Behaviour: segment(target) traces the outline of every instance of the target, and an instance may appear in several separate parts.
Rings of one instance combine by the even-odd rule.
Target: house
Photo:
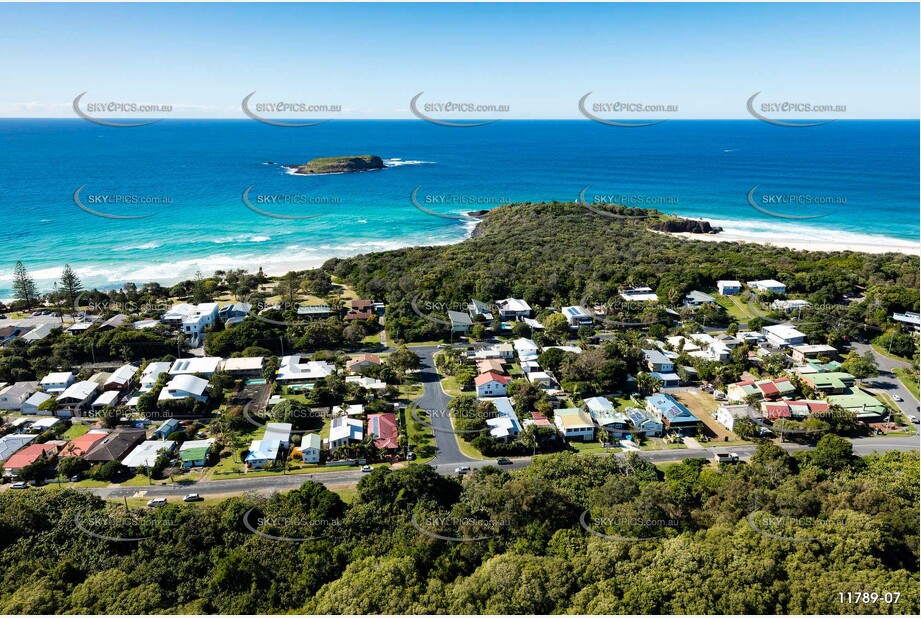
[[[506,374],[507,373],[505,363],[502,359],[485,359],[477,361],[476,365],[478,373],[481,374],[491,372]]]
[[[593,325],[594,321],[593,315],[587,311],[583,306],[564,306],[562,309],[562,313],[566,319],[570,327],[589,326]]]
[[[595,430],[595,425],[588,413],[578,408],[555,409],[554,416],[554,423],[561,434],[568,440],[581,441],[585,442],[594,440]]]
[[[836,394],[844,394],[855,385],[856,379],[853,375],[843,372],[829,372],[827,373],[818,373],[802,375],[801,377],[804,383],[811,387],[815,393],[820,394],[824,396]]]
[[[765,419],[773,420],[780,418],[791,418],[798,419],[805,418],[816,412],[825,411],[829,410],[829,404],[824,401],[801,400],[799,401],[778,401],[774,402],[762,401],[760,405],[761,412]]]
[[[216,442],[213,438],[204,439],[184,442],[179,449],[179,458],[183,468],[204,467],[207,463],[210,452]]]
[[[292,431],[292,423],[271,422],[266,424],[266,429],[262,440],[274,441],[278,441],[283,449],[290,449],[290,439]]]
[[[747,284],[750,289],[760,292],[765,292],[779,294],[786,294],[786,286],[777,280],[771,279],[766,280],[750,281]]]
[[[346,362],[347,370],[353,373],[357,373],[364,368],[376,366],[379,367],[382,363],[381,359],[376,355],[368,353],[364,353]]]
[[[669,372],[665,373],[659,372],[650,372],[650,376],[660,381],[662,388],[675,388],[680,386],[680,377],[677,373]]]
[[[314,321],[326,319],[332,316],[332,310],[330,306],[325,304],[320,304],[316,305],[302,305],[297,308],[297,315],[304,318],[308,321]]]
[[[115,390],[103,392],[99,397],[95,398],[90,406],[90,409],[97,412],[107,407],[115,407],[118,403],[121,397],[121,393]]]
[[[467,333],[473,325],[473,322],[471,318],[467,313],[457,311],[449,310],[446,312],[451,323],[451,331],[458,333]]]
[[[61,423],[61,419],[50,417],[43,417],[30,423],[28,430],[31,433],[36,433],[41,434],[51,428]]]
[[[772,310],[790,313],[811,307],[812,305],[808,301],[799,299],[785,300],[778,299],[773,301],[770,306]]]
[[[589,414],[599,428],[605,432],[609,437],[619,439],[630,433],[631,429],[627,417],[617,412],[615,407],[606,397],[592,397],[583,402]]]
[[[100,332],[116,329],[124,325],[128,322],[128,316],[124,314],[117,314],[106,320],[100,324],[97,330]]]
[[[692,435],[696,434],[701,423],[699,419],[695,416],[683,405],[667,394],[654,394],[646,399],[646,410],[655,416],[662,422],[665,429],[678,432],[687,435]]]
[[[726,391],[727,399],[731,402],[741,401],[751,395],[755,395],[758,399],[773,400],[791,396],[795,394],[795,387],[788,377],[759,380],[748,380],[742,381],[729,385]]]
[[[95,323],[91,319],[84,319],[73,324],[64,331],[72,335],[76,335],[84,333],[88,331]]]
[[[16,452],[32,443],[38,436],[37,434],[11,434],[0,437],[0,461],[6,461]]]
[[[282,358],[280,367],[276,376],[276,381],[283,385],[313,383],[332,374],[335,370],[334,366],[324,361],[305,361],[302,355],[296,354]]]
[[[21,340],[29,344],[45,339],[48,336],[55,330],[60,329],[61,325],[52,323],[42,323],[21,336]]]
[[[718,280],[717,285],[718,293],[722,295],[732,295],[739,294],[742,289],[742,285],[740,281],[734,280]]]
[[[95,397],[100,385],[92,381],[83,381],[72,384],[57,397],[57,415],[60,417],[66,417],[79,416],[82,411],[88,408],[90,403]]]
[[[127,364],[120,367],[105,380],[101,388],[105,391],[125,391],[132,383],[139,367],[129,364]]]
[[[642,350],[648,367],[650,371],[661,373],[670,373],[674,371],[674,363],[661,352],[653,349],[646,349]]]
[[[624,300],[632,302],[658,302],[658,297],[650,287],[632,287],[620,290],[620,295]]]
[[[540,347],[532,340],[528,338],[518,338],[513,343],[513,347],[515,351],[521,359],[536,359],[540,351]]]
[[[522,321],[527,325],[534,331],[543,331],[544,327],[542,323],[535,319],[531,318],[522,318]]]
[[[543,388],[553,388],[557,386],[556,381],[553,376],[546,372],[537,370],[539,371],[531,371],[526,374],[528,381]]]
[[[499,314],[500,320],[505,321],[515,321],[527,317],[531,317],[531,313],[532,309],[528,303],[522,299],[508,298],[496,302]]]
[[[195,312],[195,306],[187,303],[180,303],[175,305],[169,310],[162,315],[160,319],[161,323],[165,324],[172,327],[180,327],[184,319]]]
[[[164,361],[164,362],[150,362],[141,373],[139,393],[145,393],[150,391],[155,385],[160,375],[164,372],[168,372],[172,364]]]
[[[778,325],[763,326],[762,333],[767,343],[775,347],[784,348],[796,346],[804,344],[807,336],[789,325],[777,324]]]
[[[554,425],[547,417],[537,412],[531,412],[531,419],[526,419],[522,422],[525,426],[534,425],[540,427],[553,427]]]
[[[0,345],[4,345],[15,340],[25,333],[29,331],[32,327],[15,325],[11,325],[9,326],[0,327]]]
[[[360,442],[364,439],[363,424],[361,420],[347,417],[336,417],[331,420],[328,443],[330,452],[354,442]]]
[[[237,378],[245,378],[249,377],[254,378],[262,377],[263,373],[264,357],[236,357],[225,359],[222,364],[221,369],[230,375]]]
[[[115,429],[95,444],[83,458],[92,463],[101,463],[123,460],[125,456],[146,438],[145,430],[119,427]]]
[[[45,376],[39,383],[39,387],[42,391],[53,395],[57,395],[65,390],[70,386],[76,382],[76,376],[71,372],[53,372]]]
[[[188,358],[178,359],[172,363],[168,372],[170,376],[197,374],[210,378],[220,367],[223,359],[219,357],[194,357]]]
[[[160,325],[161,323],[160,321],[153,319],[145,319],[134,322],[132,326],[136,330],[142,330],[154,328]]]
[[[916,333],[921,332],[921,314],[914,312],[907,312],[903,313],[893,313],[893,320],[906,325]]]
[[[387,384],[379,379],[363,376],[346,376],[345,381],[348,383],[355,383],[364,388],[378,391],[387,389]]]
[[[858,419],[863,420],[873,419],[887,416],[889,412],[885,405],[869,393],[859,388],[848,388],[844,393],[827,396],[828,405],[835,405],[854,413]]]
[[[372,301],[365,299],[357,299],[350,302],[350,308],[345,317],[346,321],[360,320],[370,318],[372,314]]]
[[[65,445],[59,455],[61,457],[84,457],[97,444],[109,434],[109,430],[103,429],[92,429],[85,434],[72,439]]]
[[[498,440],[505,441],[517,438],[521,432],[521,426],[518,417],[510,400],[506,397],[498,397],[494,398],[479,398],[479,401],[491,403],[496,408],[497,414],[496,418],[487,419],[486,424],[492,437]]]
[[[474,380],[476,392],[478,397],[498,397],[507,395],[507,387],[512,378],[501,374],[491,371],[486,373],[478,375]]]
[[[748,405],[742,404],[722,404],[717,407],[717,411],[714,414],[714,419],[730,431],[734,431],[736,420],[744,418],[751,418]]]
[[[191,397],[198,401],[205,402],[208,398],[208,381],[193,375],[181,374],[174,377],[168,382],[160,392],[158,396],[158,401],[179,400]]]
[[[320,435],[315,433],[303,435],[300,447],[302,454],[302,458],[305,463],[312,463],[316,464],[320,463],[322,444],[322,439]]]
[[[380,450],[395,453],[399,447],[398,440],[398,432],[396,418],[393,413],[383,413],[381,414],[373,414],[368,416],[368,433],[374,437],[374,444]]]
[[[171,418],[163,422],[154,432],[152,437],[155,439],[165,439],[173,433],[182,429],[179,419]]]
[[[20,381],[7,386],[0,390],[0,410],[19,410],[22,406],[38,388],[38,382],[32,381]]]
[[[794,360],[799,363],[805,363],[811,359],[815,359],[821,356],[831,359],[835,359],[839,353],[834,346],[824,345],[801,345],[792,347],[791,354]]]
[[[477,316],[481,316],[485,321],[490,322],[494,319],[490,306],[487,304],[475,299],[471,299],[471,302],[468,306],[468,313],[470,317],[475,319]]]
[[[693,290],[684,297],[684,305],[691,307],[698,307],[707,304],[715,303],[715,298],[703,292],[697,290]]]
[[[756,344],[764,340],[764,336],[760,332],[752,331],[740,331],[736,333],[736,338],[746,343],[751,343]]]
[[[680,351],[691,352],[700,350],[700,346],[695,343],[692,337],[676,336],[670,336],[666,338],[667,343],[680,352]]]
[[[253,440],[250,446],[248,454],[245,458],[245,462],[248,467],[255,469],[259,469],[274,466],[279,459],[283,455],[281,444],[278,440],[266,440]]]
[[[34,463],[43,456],[52,464],[55,460],[60,449],[66,445],[66,441],[56,440],[38,444],[31,444],[19,450],[5,461],[4,466],[4,475],[8,477],[15,477],[24,468]]]
[[[177,442],[166,440],[146,440],[138,445],[122,460],[122,464],[129,468],[136,468],[140,466],[151,467],[155,465],[161,450],[165,450],[167,454],[173,453]]]
[[[232,326],[241,322],[251,313],[251,304],[244,302],[238,302],[226,305],[220,308],[218,313],[220,320],[224,322],[226,326]]]
[[[182,332],[187,336],[192,347],[199,347],[203,342],[203,336],[207,327],[209,327],[217,322],[219,314],[219,307],[217,303],[200,303],[182,319]]]
[[[640,408],[628,407],[626,412],[637,434],[653,437],[661,436],[663,432],[663,424],[659,419],[645,410]]]

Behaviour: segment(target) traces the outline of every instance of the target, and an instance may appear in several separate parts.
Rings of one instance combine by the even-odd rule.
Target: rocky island
[[[329,174],[348,173],[382,169],[385,167],[381,158],[373,155],[356,155],[352,156],[322,157],[312,159],[306,165],[292,165],[283,167],[294,170],[294,174]]]

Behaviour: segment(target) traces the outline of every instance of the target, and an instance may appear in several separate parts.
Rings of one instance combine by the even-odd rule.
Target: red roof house
[[[398,449],[398,432],[396,418],[393,413],[369,414],[368,421],[368,432],[375,438],[374,442],[376,447],[382,450],[389,450],[394,451]]]
[[[10,457],[4,464],[4,468],[7,473],[15,474],[23,468],[32,464],[43,454],[48,458],[52,458],[57,455],[59,449],[65,445],[66,441],[57,440],[39,444],[33,444],[20,450]]]

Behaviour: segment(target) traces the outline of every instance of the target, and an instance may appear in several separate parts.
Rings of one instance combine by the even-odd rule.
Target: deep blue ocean
[[[502,121],[474,128],[449,128],[418,121],[334,121],[314,127],[280,128],[246,120],[206,121],[165,120],[145,127],[111,128],[80,120],[1,120],[0,132],[0,298],[8,298],[13,263],[22,260],[44,290],[49,288],[65,262],[77,270],[86,286],[113,287],[126,282],[173,281],[220,268],[241,267],[275,272],[316,264],[327,258],[412,245],[443,244],[462,240],[470,231],[469,222],[423,214],[409,199],[416,186],[418,201],[433,211],[457,214],[511,200],[575,200],[586,185],[588,201],[611,199],[718,222],[730,229],[757,234],[790,233],[827,238],[867,235],[918,242],[919,233],[919,123],[915,121],[841,121],[818,127],[784,128],[757,121],[670,121],[656,126],[625,129],[584,121]],[[386,170],[354,174],[295,176],[277,164],[303,164],[313,157],[372,153],[389,162]],[[750,206],[746,195],[757,185],[757,196],[798,196],[795,202],[760,202],[775,213],[798,216],[821,213],[821,218],[802,220],[773,217]],[[255,212],[242,203],[242,192],[251,185],[250,204],[276,215],[323,215],[299,220],[273,218]],[[146,216],[142,219],[117,219],[95,216],[76,206],[73,193],[82,186],[81,203],[97,212],[118,216]],[[105,203],[100,196],[117,196],[149,203]],[[824,199],[825,205],[803,205],[803,199]]]

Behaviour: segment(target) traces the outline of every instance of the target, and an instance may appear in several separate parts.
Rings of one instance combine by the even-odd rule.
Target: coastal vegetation
[[[789,455],[774,445],[761,445],[749,464],[717,466],[697,459],[658,468],[631,454],[626,460],[569,453],[540,456],[526,469],[510,472],[490,466],[459,479],[442,476],[423,464],[396,470],[378,469],[361,480],[350,504],[311,480],[296,490],[266,498],[250,494],[200,506],[170,504],[156,509],[129,509],[74,490],[7,491],[0,494],[0,610],[5,614],[66,613],[249,613],[664,614],[763,614],[916,613],[918,609],[918,452],[891,452],[858,459],[845,440],[826,435],[813,451]],[[874,605],[842,605],[839,591],[877,592],[881,601]],[[92,537],[85,530],[109,537],[140,539],[126,542]]]
[[[322,174],[347,173],[383,169],[384,165],[382,159],[375,155],[357,155],[351,156],[320,157],[312,159],[306,165],[293,166],[296,174]]]

